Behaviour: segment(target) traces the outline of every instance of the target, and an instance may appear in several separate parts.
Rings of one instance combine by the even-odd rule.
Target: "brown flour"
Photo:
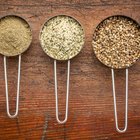
[[[21,18],[16,16],[14,16],[10,15],[12,16],[7,16],[0,19],[0,53],[6,56],[13,56],[18,55],[24,52],[29,46],[31,42],[32,38],[31,30],[27,22]]]

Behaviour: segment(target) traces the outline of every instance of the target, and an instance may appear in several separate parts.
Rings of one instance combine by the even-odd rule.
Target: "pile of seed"
[[[29,26],[27,22],[19,17],[15,16],[7,16],[0,19],[0,53],[6,56],[14,56],[20,54],[26,50],[29,46],[31,42],[32,38],[31,31]]]
[[[112,68],[125,68],[131,66],[140,56],[140,27],[136,22],[129,18],[122,16],[114,16],[108,18],[99,24],[95,31],[94,36],[93,34],[93,39],[92,43],[94,51],[98,59],[107,66],[111,67]]]
[[[74,19],[68,16],[59,15],[61,16],[56,16],[52,18],[45,23],[43,27],[40,35],[40,39],[41,45],[46,54],[53,58],[57,60],[67,60],[72,58],[78,54],[81,50],[83,46],[84,42],[84,33],[83,29],[79,23]]]

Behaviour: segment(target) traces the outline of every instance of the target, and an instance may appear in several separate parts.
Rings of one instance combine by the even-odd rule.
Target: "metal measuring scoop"
[[[100,23],[96,28],[93,36],[93,40],[92,43],[94,52],[99,61],[103,63],[105,65],[111,68],[112,80],[113,95],[114,103],[114,110],[115,118],[116,130],[121,133],[125,132],[127,130],[128,122],[128,68],[134,64],[138,59],[140,56],[140,27],[138,23],[132,19],[128,17],[120,15],[115,15],[117,16],[112,16],[107,18]],[[124,69],[122,68],[126,69],[126,86],[125,93],[126,91],[125,104],[125,124],[124,129],[119,129],[118,122],[117,112],[116,101],[115,82],[114,77],[114,69]]]
[[[79,54],[84,44],[84,31],[81,25],[77,20],[72,17],[64,15],[59,15],[51,18],[47,21],[45,23],[42,28],[40,32],[40,40],[41,46],[44,52],[49,56],[54,59],[54,73],[55,91],[56,111],[56,117],[57,121],[59,124],[63,124],[67,121],[68,115],[68,109],[69,93],[69,89],[70,69],[70,60],[78,54]],[[62,122],[59,118],[58,100],[57,83],[57,61],[66,61],[68,62],[67,71],[67,80],[66,99],[66,103],[65,118]]]
[[[14,15],[7,15],[1,18],[0,19],[0,52],[4,57],[4,68],[5,84],[6,100],[7,116],[8,114],[9,118],[13,118],[17,117],[19,108],[19,103],[20,85],[20,80],[21,62],[21,57],[22,53],[26,51],[29,47],[31,43],[32,39],[32,34],[31,29],[27,21],[24,19],[18,16]],[[7,66],[6,61],[7,63],[7,57],[13,57],[18,55],[19,56],[18,65],[18,72],[17,87],[16,104],[16,110],[14,115],[11,115],[9,108],[9,99],[8,88],[7,71]],[[24,29],[23,31],[21,30]],[[16,43],[13,42],[15,41]],[[24,41],[23,39],[24,37]]]

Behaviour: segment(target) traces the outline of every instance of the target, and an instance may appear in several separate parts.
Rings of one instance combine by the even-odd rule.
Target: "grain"
[[[82,26],[79,24],[80,23],[71,17],[63,15],[59,15],[52,18],[45,23],[41,31],[40,38],[41,45],[46,54],[53,58],[57,60],[67,60],[72,58],[78,54],[81,50],[83,46],[84,42],[84,32]]]
[[[122,68],[126,68],[130,66],[136,62],[140,56],[140,28],[138,24],[136,22],[129,18],[124,16],[114,16],[110,17],[101,22],[97,27],[93,36],[93,40],[92,43],[95,54],[100,61],[104,64],[109,67],[118,69]]]

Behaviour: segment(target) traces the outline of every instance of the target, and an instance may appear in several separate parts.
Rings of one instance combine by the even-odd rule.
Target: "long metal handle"
[[[7,67],[6,60],[6,56],[4,56],[4,68],[5,82],[5,86],[6,96],[6,100],[7,114],[9,117],[10,118],[14,118],[18,115],[19,105],[19,97],[20,83],[20,76],[21,62],[21,55],[19,55],[18,69],[18,73],[17,88],[16,103],[16,110],[14,115],[11,115],[9,109],[9,101],[8,88],[8,84],[7,80],[8,82],[7,77]]]
[[[125,124],[124,129],[120,130],[122,129],[119,129],[118,124],[117,109],[116,104],[116,99],[115,86],[114,73],[114,69],[111,69],[112,77],[112,84],[113,92],[114,106],[114,111],[115,119],[116,129],[119,133],[123,133],[127,130],[128,122],[128,69],[126,69],[126,92],[125,107]]]
[[[67,83],[66,98],[66,107],[65,114],[65,118],[62,122],[59,118],[59,114],[58,103],[58,99],[57,84],[57,69],[56,71],[57,67],[57,64],[55,63],[57,63],[55,59],[54,62],[54,73],[55,87],[55,93],[56,107],[56,117],[57,121],[59,124],[63,124],[67,121],[68,115],[68,108],[69,94],[69,81],[70,77],[69,79],[70,75],[70,60],[68,60],[68,64],[67,77]]]

